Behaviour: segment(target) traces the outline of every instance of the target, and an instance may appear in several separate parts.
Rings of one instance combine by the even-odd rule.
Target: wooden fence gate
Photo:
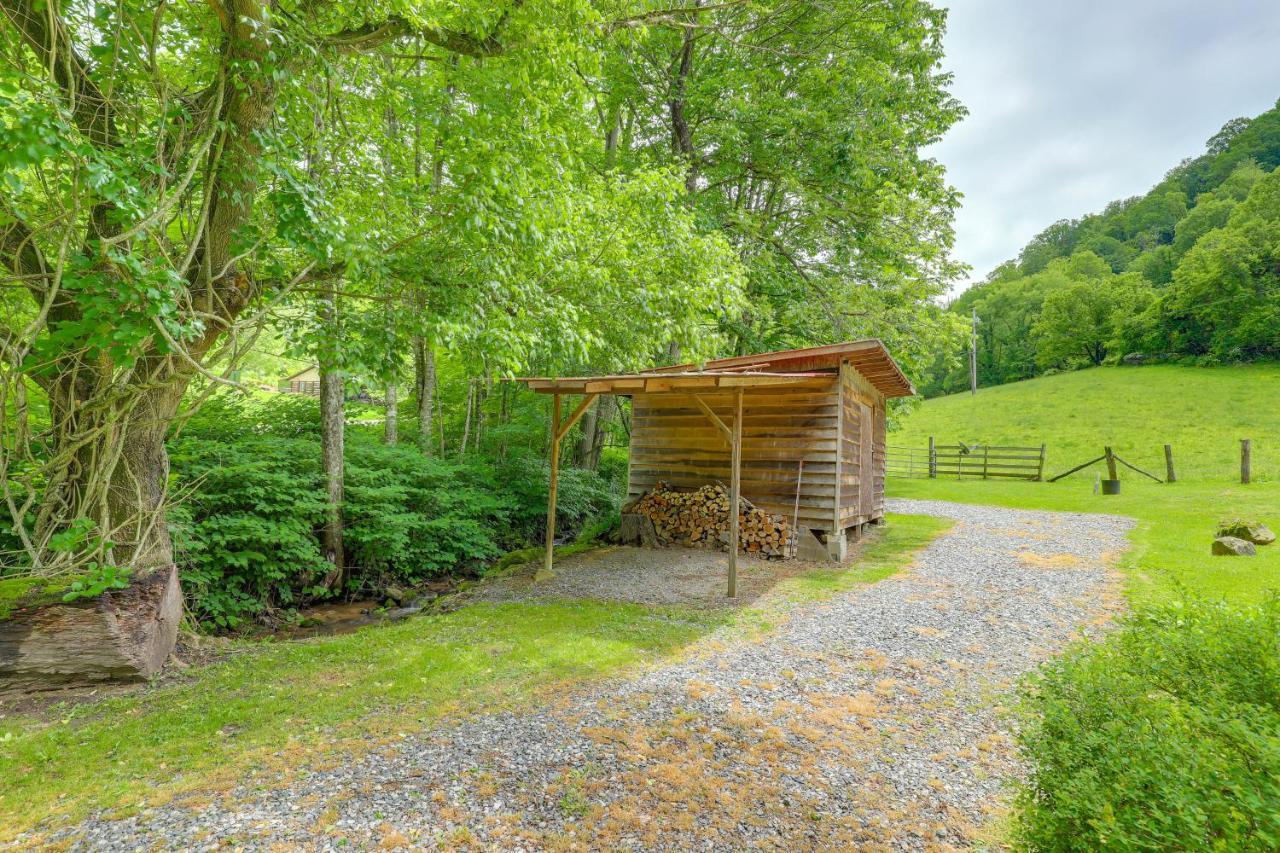
[[[997,478],[1039,481],[1043,479],[1046,445],[1033,446],[1001,446],[961,443],[949,445],[938,445],[931,440],[928,448],[914,448],[890,445],[886,448],[886,471],[888,476],[912,478],[991,479]]]

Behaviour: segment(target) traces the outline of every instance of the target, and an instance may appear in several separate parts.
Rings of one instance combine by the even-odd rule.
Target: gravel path
[[[968,845],[1003,802],[1009,779],[1018,773],[1002,699],[1018,677],[1085,627],[1102,625],[1120,603],[1108,560],[1123,547],[1128,520],[1104,516],[1020,511],[934,502],[893,501],[892,510],[952,517],[958,524],[924,551],[911,571],[816,604],[790,606],[780,627],[754,642],[712,633],[687,657],[625,681],[607,683],[531,712],[482,715],[311,775],[292,774],[273,789],[238,789],[191,808],[168,806],[119,821],[90,820],[62,836],[79,848],[168,848],[217,845],[338,847],[475,847],[505,849],[742,849],[748,847],[847,849],[933,849]]]

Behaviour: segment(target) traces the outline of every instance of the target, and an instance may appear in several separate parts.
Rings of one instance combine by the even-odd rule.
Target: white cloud
[[[1280,4],[1272,0],[1081,0],[1059,3],[1006,0],[957,0],[951,5],[944,66],[955,74],[954,93],[968,108],[971,115],[928,152],[947,167],[950,180],[966,197],[957,218],[956,258],[973,266],[972,280],[980,280],[997,264],[1014,256],[1030,238],[1054,221],[1100,210],[1107,202],[1145,192],[1182,159],[1202,153],[1205,141],[1231,118],[1265,112],[1280,96]]]

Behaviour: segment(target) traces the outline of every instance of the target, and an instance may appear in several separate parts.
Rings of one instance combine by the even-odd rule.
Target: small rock
[[[385,588],[384,593],[387,599],[397,605],[401,604],[408,599],[410,593],[400,586],[392,584]]]
[[[1211,553],[1216,556],[1252,556],[1256,554],[1255,544],[1246,540],[1231,536],[1220,536],[1214,540],[1211,549]]]
[[[1245,540],[1256,545],[1266,545],[1275,542],[1276,536],[1266,525],[1256,521],[1240,520],[1222,521],[1217,533],[1218,537],[1233,537]]]

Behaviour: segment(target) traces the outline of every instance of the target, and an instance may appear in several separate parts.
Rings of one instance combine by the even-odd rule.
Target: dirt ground
[[[816,567],[832,567],[827,563],[818,564],[794,559],[772,561],[749,555],[738,556],[738,595],[736,600],[727,599],[727,554],[723,552],[674,546],[665,548],[645,548],[629,546],[607,546],[556,561],[552,578],[534,582],[535,574],[541,563],[522,565],[511,574],[482,585],[473,592],[475,600],[510,601],[537,598],[559,600],[587,598],[657,605],[681,605],[714,608],[748,605],[784,578],[804,573]],[[856,551],[850,554],[850,561],[856,560]]]

